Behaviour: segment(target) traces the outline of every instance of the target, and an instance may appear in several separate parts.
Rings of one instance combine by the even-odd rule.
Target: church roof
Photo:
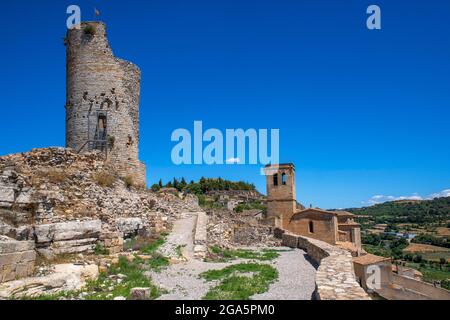
[[[354,263],[362,265],[368,265],[384,262],[392,260],[389,258],[378,256],[371,254],[367,254],[359,257],[354,258],[353,261]]]

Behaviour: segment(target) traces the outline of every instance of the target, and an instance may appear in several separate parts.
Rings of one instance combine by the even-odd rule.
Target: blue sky
[[[109,39],[115,54],[139,65],[143,73],[141,99],[141,159],[148,165],[148,183],[184,176],[190,180],[204,176],[246,180],[255,183],[260,191],[265,191],[265,181],[257,166],[244,165],[196,166],[174,166],[171,161],[171,132],[178,127],[192,130],[194,120],[202,120],[204,128],[276,128],[280,129],[280,157],[282,162],[296,163],[298,201],[327,209],[360,206],[379,200],[405,196],[424,197],[450,188],[449,116],[450,112],[450,2],[445,0],[417,1],[271,0],[159,1],[65,1],[12,1],[2,4],[0,67],[1,72],[0,155],[15,153],[39,147],[63,146],[65,142],[65,49],[63,45],[67,5],[76,3],[82,8],[82,20],[92,20],[95,6],[101,10],[101,19],[107,23]],[[382,30],[370,31],[365,27],[366,9],[371,4],[380,5],[382,12]]]

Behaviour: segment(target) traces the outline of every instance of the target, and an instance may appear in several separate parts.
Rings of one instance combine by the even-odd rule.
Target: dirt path
[[[195,229],[197,213],[187,213],[182,215],[180,219],[175,222],[172,231],[167,238],[166,242],[159,251],[166,256],[180,260],[178,263],[172,264],[167,268],[158,273],[153,271],[148,273],[154,284],[167,291],[167,294],[162,295],[159,299],[164,300],[200,300],[216,283],[206,281],[199,277],[201,273],[214,269],[222,269],[230,265],[242,263],[250,260],[235,260],[224,263],[214,263],[195,260],[193,253],[193,233]],[[263,294],[253,296],[252,299],[281,299],[310,300],[315,287],[314,282],[315,270],[305,258],[304,252],[298,249],[280,248],[280,255],[276,260],[260,262],[274,266],[279,271],[279,280],[270,286],[269,291]],[[179,256],[180,248],[184,258]]]

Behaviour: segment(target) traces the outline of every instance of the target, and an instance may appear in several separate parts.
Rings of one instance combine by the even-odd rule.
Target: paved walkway
[[[173,229],[160,251],[163,255],[180,259],[178,247],[183,246],[182,253],[185,260],[171,265],[160,272],[148,272],[147,275],[152,278],[153,283],[168,292],[160,297],[161,300],[200,300],[217,283],[204,281],[199,275],[203,272],[214,269],[222,269],[230,265],[242,263],[250,260],[235,260],[225,263],[210,263],[193,259],[193,233],[195,229],[197,213],[187,213],[174,223]],[[304,251],[297,249],[293,250],[289,248],[280,248],[280,255],[275,261],[266,261],[260,262],[273,265],[279,271],[279,279],[271,285],[268,292],[253,296],[252,299],[301,300],[310,300],[315,287],[314,281],[315,275],[315,269],[305,258]]]

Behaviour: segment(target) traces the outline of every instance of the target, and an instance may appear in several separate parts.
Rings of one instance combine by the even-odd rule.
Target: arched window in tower
[[[310,233],[314,233],[314,226],[313,221],[309,221],[309,231]]]
[[[282,185],[286,185],[287,184],[286,179],[286,173],[283,173],[282,176]]]
[[[274,186],[278,186],[278,174],[274,174],[273,177],[273,184]]]

